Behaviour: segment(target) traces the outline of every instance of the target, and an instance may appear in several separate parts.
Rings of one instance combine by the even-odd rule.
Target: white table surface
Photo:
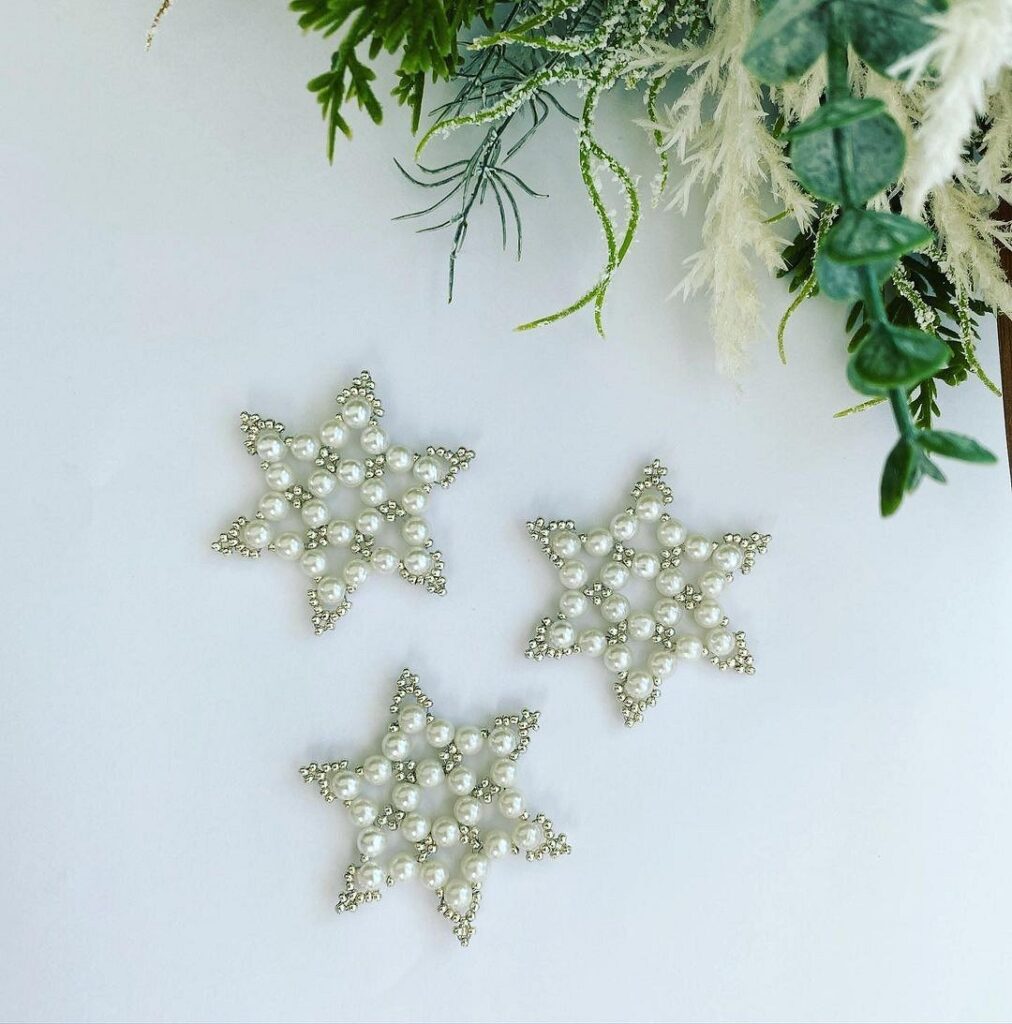
[[[789,366],[779,365],[772,336],[786,297],[780,283],[765,283],[765,331],[740,390],[715,374],[704,303],[665,300],[698,236],[699,217],[652,212],[607,304],[608,341],[599,341],[583,314],[542,333],[513,334],[514,324],[569,301],[599,270],[598,230],[580,192],[570,131],[532,146],[524,168],[554,199],[525,205],[527,255],[519,266],[499,252],[491,210],[469,236],[452,307],[444,302],[446,239],[390,222],[421,199],[391,164],[411,154],[401,111],[378,131],[362,123],[329,168],[320,120],[303,82],[326,65],[327,44],[301,36],[283,4],[177,2],[148,56],[142,47],[151,1],[13,5],[2,37],[3,412],[4,416],[0,730],[0,1016],[8,1020],[1001,1020],[1012,1014],[1010,903],[1010,493],[1007,469],[948,465],[950,487],[929,484],[890,522],[878,519],[876,487],[894,427],[883,409],[838,422],[831,413],[855,400],[844,381],[840,307],[810,302],[791,326]],[[534,706],[544,717],[523,767],[527,790],[572,838],[573,855],[544,865],[508,864],[488,882],[474,941],[462,951],[420,889],[339,919],[331,909],[353,840],[350,822],[301,783],[296,768],[311,758],[364,753],[384,721],[393,681],[408,664],[451,720]],[[442,600],[388,580],[369,587],[334,633],[312,636],[294,569],[218,558],[209,543],[260,491],[235,424],[242,408],[276,415],[292,426],[315,423],[343,382],[364,366],[373,371],[398,438],[470,444],[479,458],[431,511],[450,579]],[[701,664],[679,673],[641,727],[623,729],[603,668],[579,658],[537,665],[521,657],[531,624],[552,606],[552,575],[523,528],[528,516],[609,517],[645,462],[656,455],[670,467],[678,514],[700,531],[759,528],[775,535],[770,553],[728,593],[727,607],[748,633],[760,669],[753,679],[728,678]],[[1003,451],[1001,404],[973,382],[944,397],[945,423]],[[647,148],[625,118],[605,128],[647,178]],[[995,370],[993,325],[987,328],[981,360]]]

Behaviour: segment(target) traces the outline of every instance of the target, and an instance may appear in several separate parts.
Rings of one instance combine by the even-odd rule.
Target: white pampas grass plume
[[[919,216],[929,193],[952,176],[959,169],[965,141],[975,125],[977,115],[984,111],[988,95],[994,88],[1003,70],[1012,64],[1012,0],[958,0],[944,13],[927,20],[938,30],[929,43],[896,63],[890,70],[895,75],[906,75],[910,87],[935,71],[937,79],[927,101],[923,121],[916,135],[905,177],[904,210],[914,216]]]

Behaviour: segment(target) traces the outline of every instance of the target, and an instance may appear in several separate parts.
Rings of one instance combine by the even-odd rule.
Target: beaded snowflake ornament
[[[631,490],[631,504],[612,518],[609,526],[578,532],[574,522],[539,519],[528,523],[528,531],[557,569],[562,589],[556,616],[543,618],[535,628],[526,655],[536,660],[578,653],[601,658],[614,676],[614,688],[627,726],[641,722],[645,709],[656,704],[662,680],[671,674],[680,660],[708,659],[716,668],[752,674],[755,666],[743,632],[734,632],[717,600],[737,572],[748,573],[771,539],[769,535],[726,533],[719,542],[691,534],[663,509],[673,498],[665,479],[667,469],[654,459]],[[634,656],[633,641],[645,652],[638,662]]]
[[[517,762],[538,725],[539,712],[529,711],[495,717],[486,726],[453,726],[433,713],[432,702],[418,686],[418,678],[406,668],[399,678],[390,709],[392,718],[375,752],[354,768],[348,760],[310,764],[300,770],[304,781],[316,783],[326,801],[342,801],[358,831],[356,842],[358,854],[345,872],[345,886],[335,906],[339,913],[379,899],[384,886],[409,883],[416,878],[437,897],[439,910],[463,946],[470,940],[484,882],[494,861],[518,854],[531,861],[570,853],[566,834],[557,834],[546,815],[531,813],[517,784]]]
[[[259,459],[267,488],[253,516],[239,516],[212,546],[217,552],[255,558],[266,550],[297,564],[313,583],[307,593],[316,635],[331,629],[350,608],[350,596],[372,572],[399,573],[403,579],[438,595],[445,591],[443,554],[433,547],[429,526],[422,516],[434,486],[449,487],[475,456],[471,449],[429,446],[421,453],[393,443],[379,421],[385,414],[369,372],[363,371],[336,397],[337,412],[314,433],[288,435],[282,422],[243,411],[240,421],[247,451]]]

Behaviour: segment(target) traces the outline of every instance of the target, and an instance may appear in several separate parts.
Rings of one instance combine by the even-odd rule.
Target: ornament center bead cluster
[[[438,595],[446,591],[442,553],[434,546],[425,512],[435,486],[448,487],[475,456],[469,449],[429,446],[419,453],[393,441],[380,422],[384,412],[370,374],[363,370],[337,398],[337,412],[313,433],[287,434],[282,422],[243,412],[240,420],[247,450],[259,459],[266,489],[253,515],[238,517],[213,545],[218,552],[256,558],[265,550],[297,565],[313,583],[307,593],[316,634],[330,630],[350,608],[350,595],[365,582],[371,572],[393,573]]]

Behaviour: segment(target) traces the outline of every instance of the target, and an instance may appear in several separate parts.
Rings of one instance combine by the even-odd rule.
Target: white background
[[[1011,601],[1008,469],[948,465],[950,486],[927,484],[893,521],[878,519],[876,486],[894,427],[883,409],[839,422],[830,414],[855,400],[844,382],[840,308],[813,301],[791,326],[789,367],[779,365],[772,336],[786,297],[780,283],[766,284],[765,330],[741,390],[715,374],[704,303],[665,300],[697,238],[699,217],[653,212],[609,299],[605,342],[583,314],[542,333],[515,335],[513,325],[570,301],[599,271],[599,235],[578,184],[571,130],[545,131],[522,167],[552,200],[525,203],[527,256],[519,266],[498,251],[494,214],[476,220],[459,270],[456,302],[445,304],[445,235],[417,235],[389,218],[422,203],[391,162],[411,155],[402,113],[390,108],[382,130],[362,124],[328,167],[321,123],[303,82],[326,66],[327,44],[302,37],[282,4],[178,2],[148,56],[142,46],[152,1],[10,5],[2,42],[3,490],[0,749],[0,1015],[11,1019],[314,1020],[1008,1019],[1012,1009],[1009,867],[1012,699],[1007,664]],[[490,878],[472,946],[462,951],[420,887],[340,919],[331,909],[353,840],[349,821],[298,779],[307,759],[363,753],[381,728],[395,678],[409,664],[451,721],[533,706],[544,715],[522,771],[527,792],[573,840],[571,857],[538,865],[510,862]],[[295,426],[316,424],[343,383],[363,366],[372,369],[399,440],[472,445],[478,460],[431,508],[450,583],[442,600],[392,580],[370,581],[336,632],[311,635],[298,572],[276,561],[222,560],[209,542],[259,495],[259,473],[241,446],[237,413],[254,409]],[[578,658],[538,665],[521,657],[531,624],[552,606],[553,575],[523,529],[532,515],[604,519],[655,454],[670,467],[678,515],[699,531],[760,528],[775,535],[771,551],[725,602],[750,639],[760,671],[749,681],[693,665],[673,679],[642,726],[624,729],[602,666]],[[1000,403],[974,382],[943,397],[945,422],[1003,452]],[[646,146],[628,121],[638,101],[622,96],[607,135],[649,177]],[[996,366],[990,326],[981,359]]]

